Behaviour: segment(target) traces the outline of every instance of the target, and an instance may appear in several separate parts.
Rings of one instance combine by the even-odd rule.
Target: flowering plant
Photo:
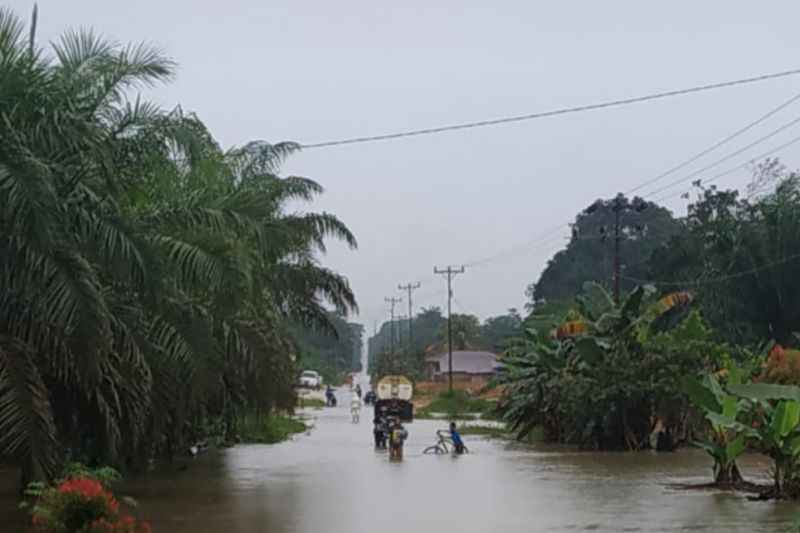
[[[34,531],[44,533],[150,533],[150,526],[145,522],[138,522],[131,517],[120,513],[119,504],[112,494],[98,481],[92,478],[81,477],[67,479],[54,486],[43,489],[37,502],[32,509],[32,520]]]

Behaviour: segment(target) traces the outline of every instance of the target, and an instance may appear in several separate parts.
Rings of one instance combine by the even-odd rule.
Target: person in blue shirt
[[[460,455],[464,453],[465,447],[462,439],[456,428],[455,422],[450,422],[450,429],[451,439],[453,443],[456,454]]]

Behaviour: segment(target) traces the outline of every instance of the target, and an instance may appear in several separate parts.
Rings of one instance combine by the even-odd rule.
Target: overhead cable
[[[596,103],[513,116],[470,122],[396,132],[370,136],[363,136],[331,140],[313,143],[300,143],[301,148],[308,149],[365,143],[441,133],[451,131],[470,129],[510,123],[520,122],[562,115],[628,105],[683,95],[723,88],[760,82],[800,74],[800,68],[785,71],[674,90],[659,92],[641,96]]]

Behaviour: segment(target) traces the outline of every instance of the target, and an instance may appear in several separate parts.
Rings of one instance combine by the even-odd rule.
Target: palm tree
[[[35,17],[29,33],[12,11],[0,9],[0,164],[0,457],[22,465],[24,481],[51,477],[66,457],[123,466],[179,449],[212,417],[226,419],[229,431],[235,431],[236,413],[243,409],[285,407],[292,403],[293,343],[286,324],[290,321],[327,325],[326,302],[345,315],[357,307],[346,279],[318,263],[326,238],[335,237],[355,247],[354,235],[335,217],[328,214],[286,212],[287,201],[310,200],[323,191],[317,183],[301,177],[279,178],[280,163],[299,147],[293,143],[253,143],[224,152],[198,118],[179,109],[167,113],[140,98],[136,89],[171,79],[175,64],[158,51],[143,45],[121,46],[87,31],[65,34],[48,57],[35,43]]]

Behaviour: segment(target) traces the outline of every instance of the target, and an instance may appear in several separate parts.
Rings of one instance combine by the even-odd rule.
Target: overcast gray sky
[[[224,147],[253,140],[311,142],[519,114],[749,76],[798,67],[800,3],[793,1],[762,2],[722,0],[657,2],[625,1],[404,2],[263,0],[191,1],[39,0],[39,38],[48,41],[69,27],[90,26],[120,41],[147,41],[158,44],[181,65],[176,82],[147,93],[167,108],[177,104],[198,113]],[[354,252],[334,245],[324,261],[349,277],[363,311],[359,319],[368,327],[386,316],[385,296],[400,296],[399,282],[422,281],[416,304],[446,306],[444,281],[432,275],[433,265],[461,264],[511,251],[456,278],[454,311],[475,313],[484,318],[524,304],[525,285],[535,280],[553,252],[564,245],[566,234],[536,247],[537,236],[559,223],[565,223],[594,199],[630,189],[726,136],[800,91],[799,77],[608,110],[425,137],[304,151],[289,161],[284,170],[321,181],[327,192],[314,207],[338,214],[355,233],[361,246]],[[799,103],[691,167],[700,168],[800,115]],[[799,134],[795,127],[714,170],[720,172]],[[719,180],[722,185],[742,185],[748,180],[743,170]],[[27,18],[34,2],[11,0],[10,6]],[[783,161],[794,168],[800,148],[782,151]],[[679,197],[666,202],[677,213],[684,211]],[[692,168],[663,180],[668,183],[689,173]]]

